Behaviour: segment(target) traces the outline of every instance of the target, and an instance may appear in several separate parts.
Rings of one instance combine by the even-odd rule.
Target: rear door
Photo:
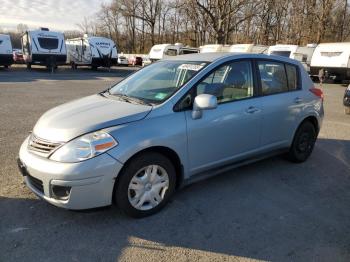
[[[201,119],[192,119],[191,110],[185,111],[187,125],[188,147],[190,170],[191,174],[198,173],[233,161],[242,158],[259,147],[260,142],[261,118],[261,106],[259,98],[255,97],[257,88],[254,88],[254,77],[252,63],[249,59],[240,61],[233,62],[220,66],[201,81],[195,88],[193,96],[205,93],[215,95],[218,100],[218,108],[211,110],[205,110]]]
[[[284,63],[272,60],[257,60],[257,67],[263,115],[262,123],[261,146],[264,148],[288,146],[294,131],[296,121],[298,121],[298,115],[302,112],[303,104],[299,68],[292,64]]]

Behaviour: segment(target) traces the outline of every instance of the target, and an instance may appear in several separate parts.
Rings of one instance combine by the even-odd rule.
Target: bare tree
[[[28,30],[28,26],[25,24],[21,23],[17,25],[17,31],[19,34],[23,34]]]
[[[189,45],[198,46],[209,43],[229,44],[240,43],[256,43],[270,45],[277,43],[286,43],[302,45],[309,43],[317,43],[325,41],[346,41],[350,35],[350,12],[347,0],[113,0],[108,4],[102,4],[100,9],[95,19],[85,18],[78,26],[83,33],[94,33],[112,38],[118,45],[119,49],[129,52],[148,52],[151,46],[157,43],[172,43],[179,42]]]

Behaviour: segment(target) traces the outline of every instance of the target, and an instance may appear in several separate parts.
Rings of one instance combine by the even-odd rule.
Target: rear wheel
[[[288,157],[289,160],[293,162],[300,163],[306,161],[311,154],[313,150],[315,142],[316,142],[317,134],[314,126],[311,122],[307,121],[301,124],[297,130],[294,137],[293,142],[289,150]]]
[[[127,164],[121,173],[118,183],[115,188],[114,198],[119,208],[131,217],[139,218],[151,215],[157,212],[164,207],[175,190],[176,178],[175,168],[169,159],[158,153],[145,153],[134,158]]]

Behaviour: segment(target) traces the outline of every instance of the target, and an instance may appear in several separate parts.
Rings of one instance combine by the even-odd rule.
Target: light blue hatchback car
[[[49,110],[37,122],[32,133],[22,144],[19,155],[18,164],[27,185],[36,195],[57,206],[69,209],[85,209],[109,205],[114,202],[127,214],[134,217],[143,217],[159,211],[167,202],[176,189],[187,183],[275,154],[285,153],[292,162],[303,162],[310,156],[322,123],[323,115],[323,92],[315,88],[307,73],[299,62],[287,58],[257,54],[240,54],[210,53],[178,56],[149,65],[104,92],[73,101]]]

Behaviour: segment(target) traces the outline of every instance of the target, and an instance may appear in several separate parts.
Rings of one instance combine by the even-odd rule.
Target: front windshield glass
[[[147,103],[160,104],[172,95],[183,85],[188,81],[199,71],[206,66],[207,63],[201,62],[168,61],[161,61],[150,65],[132,75],[123,81],[117,84],[108,91],[112,95],[126,96],[130,98],[135,98],[143,101]]]

